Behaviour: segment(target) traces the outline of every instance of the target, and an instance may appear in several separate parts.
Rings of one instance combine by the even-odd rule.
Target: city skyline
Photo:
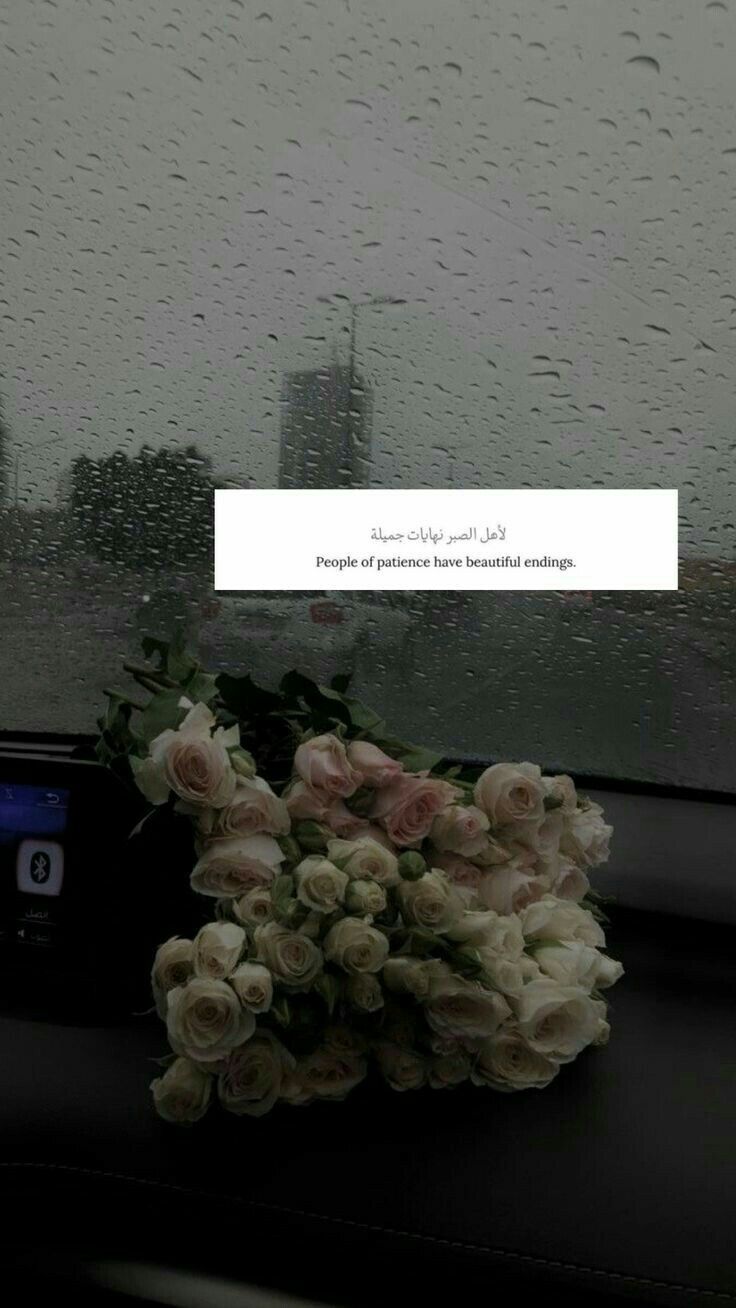
[[[405,304],[358,317],[356,359],[374,398],[372,475],[378,485],[677,486],[681,491],[684,548],[718,557],[731,546],[735,281],[721,254],[732,244],[731,68],[725,36],[734,15],[702,22],[690,5],[670,3],[666,41],[654,17],[623,33],[612,8],[571,0],[564,12],[523,0],[480,20],[471,4],[407,3],[398,15],[386,0],[352,13],[332,0],[317,48],[309,6],[277,10],[272,21],[249,25],[247,42],[234,16],[202,36],[200,5],[181,0],[175,34],[155,12],[96,4],[62,17],[19,6],[6,31],[2,185],[13,200],[1,245],[5,278],[0,307],[0,339],[9,457],[18,464],[19,502],[32,508],[54,504],[60,477],[74,458],[196,441],[210,456],[222,484],[278,484],[282,377],[346,362],[350,340],[347,303],[392,294]],[[32,43],[32,67],[8,53]]]

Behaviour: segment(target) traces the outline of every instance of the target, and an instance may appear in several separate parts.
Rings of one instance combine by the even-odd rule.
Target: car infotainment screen
[[[65,870],[65,838],[68,822],[69,790],[36,785],[16,784],[0,781],[0,941],[19,946],[52,947],[59,943],[58,935],[62,925],[62,906]]]

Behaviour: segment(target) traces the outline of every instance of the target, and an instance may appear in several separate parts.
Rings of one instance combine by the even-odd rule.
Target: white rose
[[[323,1047],[299,1061],[298,1070],[304,1089],[309,1093],[321,1098],[342,1099],[365,1077],[367,1069],[366,1060],[354,1052],[337,1050],[333,1048]]]
[[[539,821],[544,815],[544,799],[545,791],[539,766],[528,763],[515,764],[509,763],[500,763],[487,768],[478,780],[474,788],[475,803],[489,818],[494,827],[503,826],[509,823],[521,821]]]
[[[596,981],[600,971],[601,956],[596,949],[575,940],[564,942],[548,944],[534,951],[534,957],[542,973],[565,986],[580,986],[589,992],[596,986]]]
[[[520,1034],[533,1049],[549,1058],[562,1063],[571,1061],[599,1034],[600,1022],[599,1010],[589,996],[581,987],[561,985],[550,978],[544,977],[527,983],[518,997],[512,1000]]]
[[[577,794],[574,782],[569,776],[562,774],[555,776],[541,778],[545,793],[545,795],[555,800],[559,805],[558,811],[565,816],[575,812],[577,805]]]
[[[184,986],[170,991],[168,996],[167,1027],[169,1040],[174,1052],[200,1062],[216,1062],[250,1038],[256,1025],[253,1016],[242,1008],[237,996],[226,982],[195,977]]]
[[[383,1075],[390,1086],[397,1091],[413,1090],[421,1087],[427,1079],[427,1062],[421,1055],[408,1048],[387,1042],[382,1042],[375,1047],[376,1060]]]
[[[533,874],[529,869],[518,865],[513,863],[493,868],[481,881],[477,893],[480,900],[486,907],[504,915],[511,915],[517,913],[528,904],[544,894],[546,887]]]
[[[595,981],[595,988],[598,990],[608,988],[617,982],[624,975],[624,970],[622,964],[606,955],[598,954],[598,970]]]
[[[271,892],[265,887],[255,887],[238,899],[232,901],[232,910],[236,917],[247,926],[254,927],[263,924],[271,919],[273,914],[273,906]]]
[[[228,922],[221,921],[207,924],[201,928],[193,942],[194,968],[196,976],[219,980],[227,978],[236,966],[241,955],[246,941],[245,933],[242,928]]]
[[[271,1006],[273,995],[273,983],[271,973],[263,964],[247,961],[239,965],[228,980],[246,1009],[253,1013],[262,1013],[268,1011]]]
[[[284,988],[294,991],[308,990],[322,968],[323,961],[322,952],[312,939],[302,932],[289,930],[275,922],[269,922],[255,929],[254,937],[258,961],[266,965],[274,977]]]
[[[345,906],[349,913],[361,916],[377,916],[385,910],[387,901],[385,891],[382,885],[375,881],[358,879],[350,882],[347,888],[345,898]]]
[[[577,941],[596,948],[605,945],[605,934],[590,912],[574,902],[558,899],[551,895],[545,895],[520,911],[520,918],[524,935],[527,940],[539,939]]]
[[[452,940],[490,949],[513,960],[519,960],[524,950],[524,937],[518,917],[514,915],[501,915],[492,910],[467,911],[447,933]]]
[[[168,1068],[163,1075],[152,1082],[151,1088],[156,1109],[160,1116],[168,1121],[178,1123],[192,1123],[201,1119],[206,1112],[210,1101],[212,1088],[212,1076],[196,1064],[183,1057],[178,1057]]]
[[[432,976],[436,969],[433,962],[407,956],[394,956],[386,960],[381,974],[387,987],[390,991],[408,993],[418,1000],[425,1000],[429,995]]]
[[[360,919],[348,916],[343,918],[330,929],[324,940],[324,949],[326,957],[350,974],[364,973],[376,973],[381,969],[388,955],[390,945],[385,935]]]
[[[199,830],[211,839],[238,837],[245,837],[256,834],[287,835],[290,829],[290,816],[285,802],[276,796],[264,778],[257,776],[249,778],[237,775],[236,786],[232,800],[226,807],[206,811],[199,819]]]
[[[196,864],[190,878],[192,888],[202,894],[214,897],[239,898],[249,890],[258,887],[269,886],[278,874],[284,855],[275,839],[266,835],[255,835],[250,837],[219,840],[211,844]]]
[[[400,903],[405,920],[435,932],[448,931],[461,917],[463,910],[462,902],[453,885],[441,870],[433,869],[416,881],[402,881],[398,891]]]
[[[586,808],[577,810],[566,818],[560,846],[562,851],[581,867],[592,867],[608,861],[609,847],[613,828],[603,820],[603,811],[600,805],[589,801]]]
[[[545,868],[545,878],[549,889],[557,898],[578,901],[583,899],[590,889],[590,883],[585,871],[570,859],[563,855],[558,857],[549,868]]]
[[[198,807],[220,808],[231,802],[236,789],[236,777],[227,749],[240,743],[238,727],[226,729],[219,727],[212,733],[216,720],[210,709],[200,703],[191,707],[177,730],[166,729],[150,743],[148,759],[134,765],[136,783],[150,803],[163,804],[172,790],[185,803]],[[189,705],[189,701],[182,699],[182,706]]]
[[[294,873],[297,887],[297,897],[302,904],[318,913],[333,913],[343,901],[349,879],[347,874],[325,858],[319,855],[311,855],[304,859],[296,868]]]
[[[315,1096],[306,1087],[301,1076],[298,1065],[292,1071],[288,1072],[282,1081],[279,1098],[291,1106],[303,1106],[313,1102]]]
[[[354,840],[333,839],[327,843],[327,852],[330,860],[347,873],[350,878],[374,880],[385,887],[399,883],[398,861],[395,854],[375,839],[368,836],[362,836]]]
[[[482,1043],[472,1075],[473,1084],[489,1086],[497,1090],[510,1091],[532,1088],[545,1088],[559,1072],[559,1064],[528,1045],[518,1030],[512,1027],[504,1028]]]
[[[457,1085],[467,1080],[471,1070],[471,1060],[469,1054],[464,1050],[459,1048],[449,1052],[435,1055],[429,1062],[428,1080],[431,1088],[449,1088]]]
[[[549,861],[555,858],[558,853],[565,820],[561,812],[556,810],[545,814],[538,820],[517,821],[504,829],[504,838],[512,847],[515,842],[533,852],[538,859]]]
[[[519,993],[525,982],[525,977],[520,959],[514,959],[500,954],[494,950],[482,946],[477,949],[477,953],[485,974],[490,984],[505,995],[511,996]]]
[[[538,978],[542,975],[541,970],[535,959],[531,955],[524,954],[519,961],[519,966],[523,977],[525,981]]]
[[[384,994],[377,976],[371,973],[357,973],[348,976],[346,986],[346,993],[349,1001],[358,1011],[370,1013],[380,1010],[384,1005]]]
[[[483,868],[495,867],[509,863],[514,857],[515,852],[519,854],[523,853],[524,858],[529,865],[533,866],[535,860],[531,851],[522,847],[517,850],[512,846],[512,842],[501,841],[491,836],[487,836],[484,846],[474,857],[473,862]]]
[[[442,810],[434,819],[431,830],[431,839],[436,848],[442,852],[454,853],[470,859],[486,846],[487,840],[486,833],[489,827],[489,817],[479,808],[472,805],[465,806],[454,803]]]
[[[496,992],[486,990],[476,983],[454,975],[440,974],[432,978],[429,998],[424,1009],[427,1022],[435,1033],[466,1039],[481,1039],[494,1033],[511,1012],[504,998]]]
[[[220,1101],[227,1110],[239,1115],[262,1116],[272,1108],[280,1096],[286,1078],[294,1071],[295,1060],[271,1032],[259,1029],[248,1043],[230,1055],[218,1081],[218,1090]]]
[[[471,861],[456,854],[445,853],[432,849],[427,854],[427,861],[433,869],[442,871],[455,886],[463,890],[468,890],[475,893],[484,875],[484,869],[475,862]]]
[[[169,991],[186,983],[193,974],[193,942],[188,939],[173,937],[160,946],[156,954],[151,975],[151,981],[154,999],[159,1016],[165,1021],[167,1012],[167,996]]]
[[[598,1017],[598,1027],[592,1043],[596,1046],[601,1046],[607,1044],[610,1036],[610,1026],[607,1020],[607,1006],[605,1001],[592,1001],[596,1010]]]

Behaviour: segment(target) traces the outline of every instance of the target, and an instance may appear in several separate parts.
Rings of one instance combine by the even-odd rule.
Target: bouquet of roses
[[[506,1091],[545,1086],[587,1046],[605,1044],[609,1031],[603,991],[622,975],[622,966],[606,955],[602,916],[588,881],[589,870],[607,858],[610,833],[599,806],[578,795],[569,776],[544,776],[534,764],[497,762],[483,770],[444,765],[440,757],[389,736],[381,718],[348,693],[348,678],[338,677],[326,688],[293,671],[274,692],[256,686],[250,677],[209,676],[179,642],[146,641],[143,647],[153,666],[125,665],[152,697],[144,705],[115,690],[101,728],[98,756],[117,770],[127,770],[152,806],[168,805],[193,827],[194,866],[181,870],[211,910],[193,939],[173,937],[159,947],[152,968],[153,994],[172,1052],[151,1088],[158,1113],[170,1120],[190,1123],[202,1117],[213,1099],[234,1114],[260,1116],[281,1102],[293,1105],[344,1097],[374,1069],[393,1089],[449,1088],[467,1082]]]

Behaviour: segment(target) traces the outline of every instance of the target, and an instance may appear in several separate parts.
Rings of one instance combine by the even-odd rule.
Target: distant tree
[[[157,451],[145,446],[133,458],[120,451],[99,460],[80,456],[71,465],[70,510],[75,529],[86,549],[104,561],[138,569],[162,567],[184,571],[205,564],[210,558],[213,539],[214,484],[211,475],[211,461],[192,444],[185,448],[164,448]]]

